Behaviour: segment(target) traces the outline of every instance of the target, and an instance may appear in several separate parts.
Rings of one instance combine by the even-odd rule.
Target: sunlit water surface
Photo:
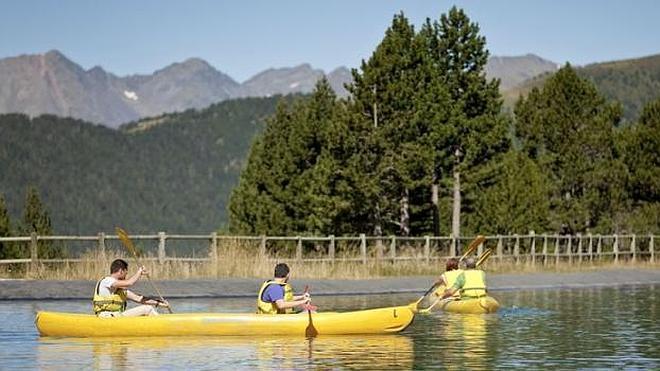
[[[571,369],[575,368],[660,369],[660,326],[659,322],[660,286],[524,291],[502,291],[493,293],[503,306],[499,313],[490,315],[458,315],[439,313],[416,317],[412,325],[399,335],[355,336],[330,336],[307,339],[300,337],[227,337],[98,339],[40,338],[33,323],[36,310],[77,312],[87,312],[90,307],[89,301],[0,301],[0,369],[26,368],[55,369],[258,369],[379,369],[446,368],[456,369],[531,368]],[[323,310],[352,310],[409,303],[417,298],[411,294],[349,297],[315,297],[314,302]],[[176,312],[253,312],[254,299],[186,299],[171,301]]]

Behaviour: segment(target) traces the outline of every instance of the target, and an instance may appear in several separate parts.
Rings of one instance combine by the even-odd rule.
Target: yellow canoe
[[[448,312],[466,314],[484,314],[497,312],[500,306],[499,302],[494,298],[490,296],[486,296],[481,298],[456,300],[450,301],[443,301],[434,306],[432,310],[443,310]],[[445,289],[444,285],[442,285],[433,293],[437,297],[441,296],[444,293]]]
[[[484,314],[497,312],[500,306],[496,299],[490,296],[486,296],[481,298],[456,300],[444,302],[438,305],[439,309],[443,310],[447,312],[466,314]]]
[[[231,313],[208,313],[166,314],[148,317],[137,317],[99,318],[93,315],[50,312],[39,312],[35,320],[36,326],[41,336],[76,337],[179,336],[232,336],[255,335],[282,335],[301,336],[397,333],[404,330],[413,320],[414,314],[409,306],[400,306],[348,312],[325,312],[309,314],[269,315]]]

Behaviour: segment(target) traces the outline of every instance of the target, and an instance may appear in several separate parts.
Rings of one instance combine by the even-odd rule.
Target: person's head
[[[128,263],[122,259],[116,259],[111,263],[110,272],[112,274],[117,274],[119,279],[124,279],[127,273],[128,267]]]
[[[283,263],[280,263],[275,266],[274,275],[275,278],[285,279],[288,278],[288,277],[290,270],[287,264]]]
[[[475,269],[476,267],[476,263],[474,259],[473,258],[469,258],[465,260],[465,265],[467,269]]]
[[[458,259],[454,258],[451,258],[447,260],[446,265],[446,271],[450,271],[458,269]]]

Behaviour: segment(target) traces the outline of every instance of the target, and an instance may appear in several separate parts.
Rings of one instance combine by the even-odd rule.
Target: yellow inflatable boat
[[[227,313],[208,313],[166,314],[148,317],[135,317],[99,318],[93,315],[50,312],[39,312],[35,320],[36,326],[41,336],[72,337],[183,336],[231,336],[254,335],[283,335],[300,336],[397,333],[405,329],[413,320],[414,314],[409,306],[400,306],[348,312],[329,312],[282,315],[270,315]]]
[[[497,312],[500,306],[499,302],[494,298],[490,296],[483,296],[485,297],[471,299],[449,300],[441,301],[431,309],[434,310],[443,310],[448,312],[466,314],[484,314]],[[441,286],[434,292],[434,296],[437,298],[443,294],[445,290],[445,286]]]

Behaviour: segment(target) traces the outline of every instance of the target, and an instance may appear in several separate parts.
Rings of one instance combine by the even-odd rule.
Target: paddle
[[[315,328],[313,324],[312,317],[312,311],[317,309],[316,307],[310,304],[306,304],[306,305],[302,307],[307,310],[309,322],[305,330],[305,334],[306,338],[312,338],[317,336],[318,332]],[[309,288],[308,284],[305,288],[304,292],[307,293]]]
[[[427,313],[435,306],[439,303],[443,303],[448,302],[454,300],[454,298],[453,297],[449,297],[444,299],[439,298],[430,306],[427,308],[426,308],[419,310],[419,313]]]
[[[459,262],[463,260],[477,249],[480,244],[484,242],[486,236],[478,235],[470,244],[464,253],[459,260]],[[419,303],[430,293],[435,289],[436,289],[439,283],[435,283],[432,287],[427,290],[416,302],[409,304],[409,307],[414,311],[412,312],[417,312]]]
[[[116,227],[116,232],[123,245],[130,251],[134,258],[137,265],[139,266],[143,266],[139,260],[139,256],[132,241],[129,237],[128,233],[124,230],[122,228]],[[156,293],[157,293],[161,301],[165,302],[165,300],[158,289],[152,281],[151,281],[149,276],[147,274],[147,279]],[[166,307],[171,315],[173,312],[170,306]]]
[[[317,306],[310,304],[312,303],[302,304],[303,309],[310,311],[315,311],[319,308]],[[304,293],[308,293],[309,289],[309,285],[306,285],[304,291]]]
[[[493,250],[492,248],[489,248],[481,254],[476,263],[476,267],[478,267],[484,263],[490,256],[492,254]]]

